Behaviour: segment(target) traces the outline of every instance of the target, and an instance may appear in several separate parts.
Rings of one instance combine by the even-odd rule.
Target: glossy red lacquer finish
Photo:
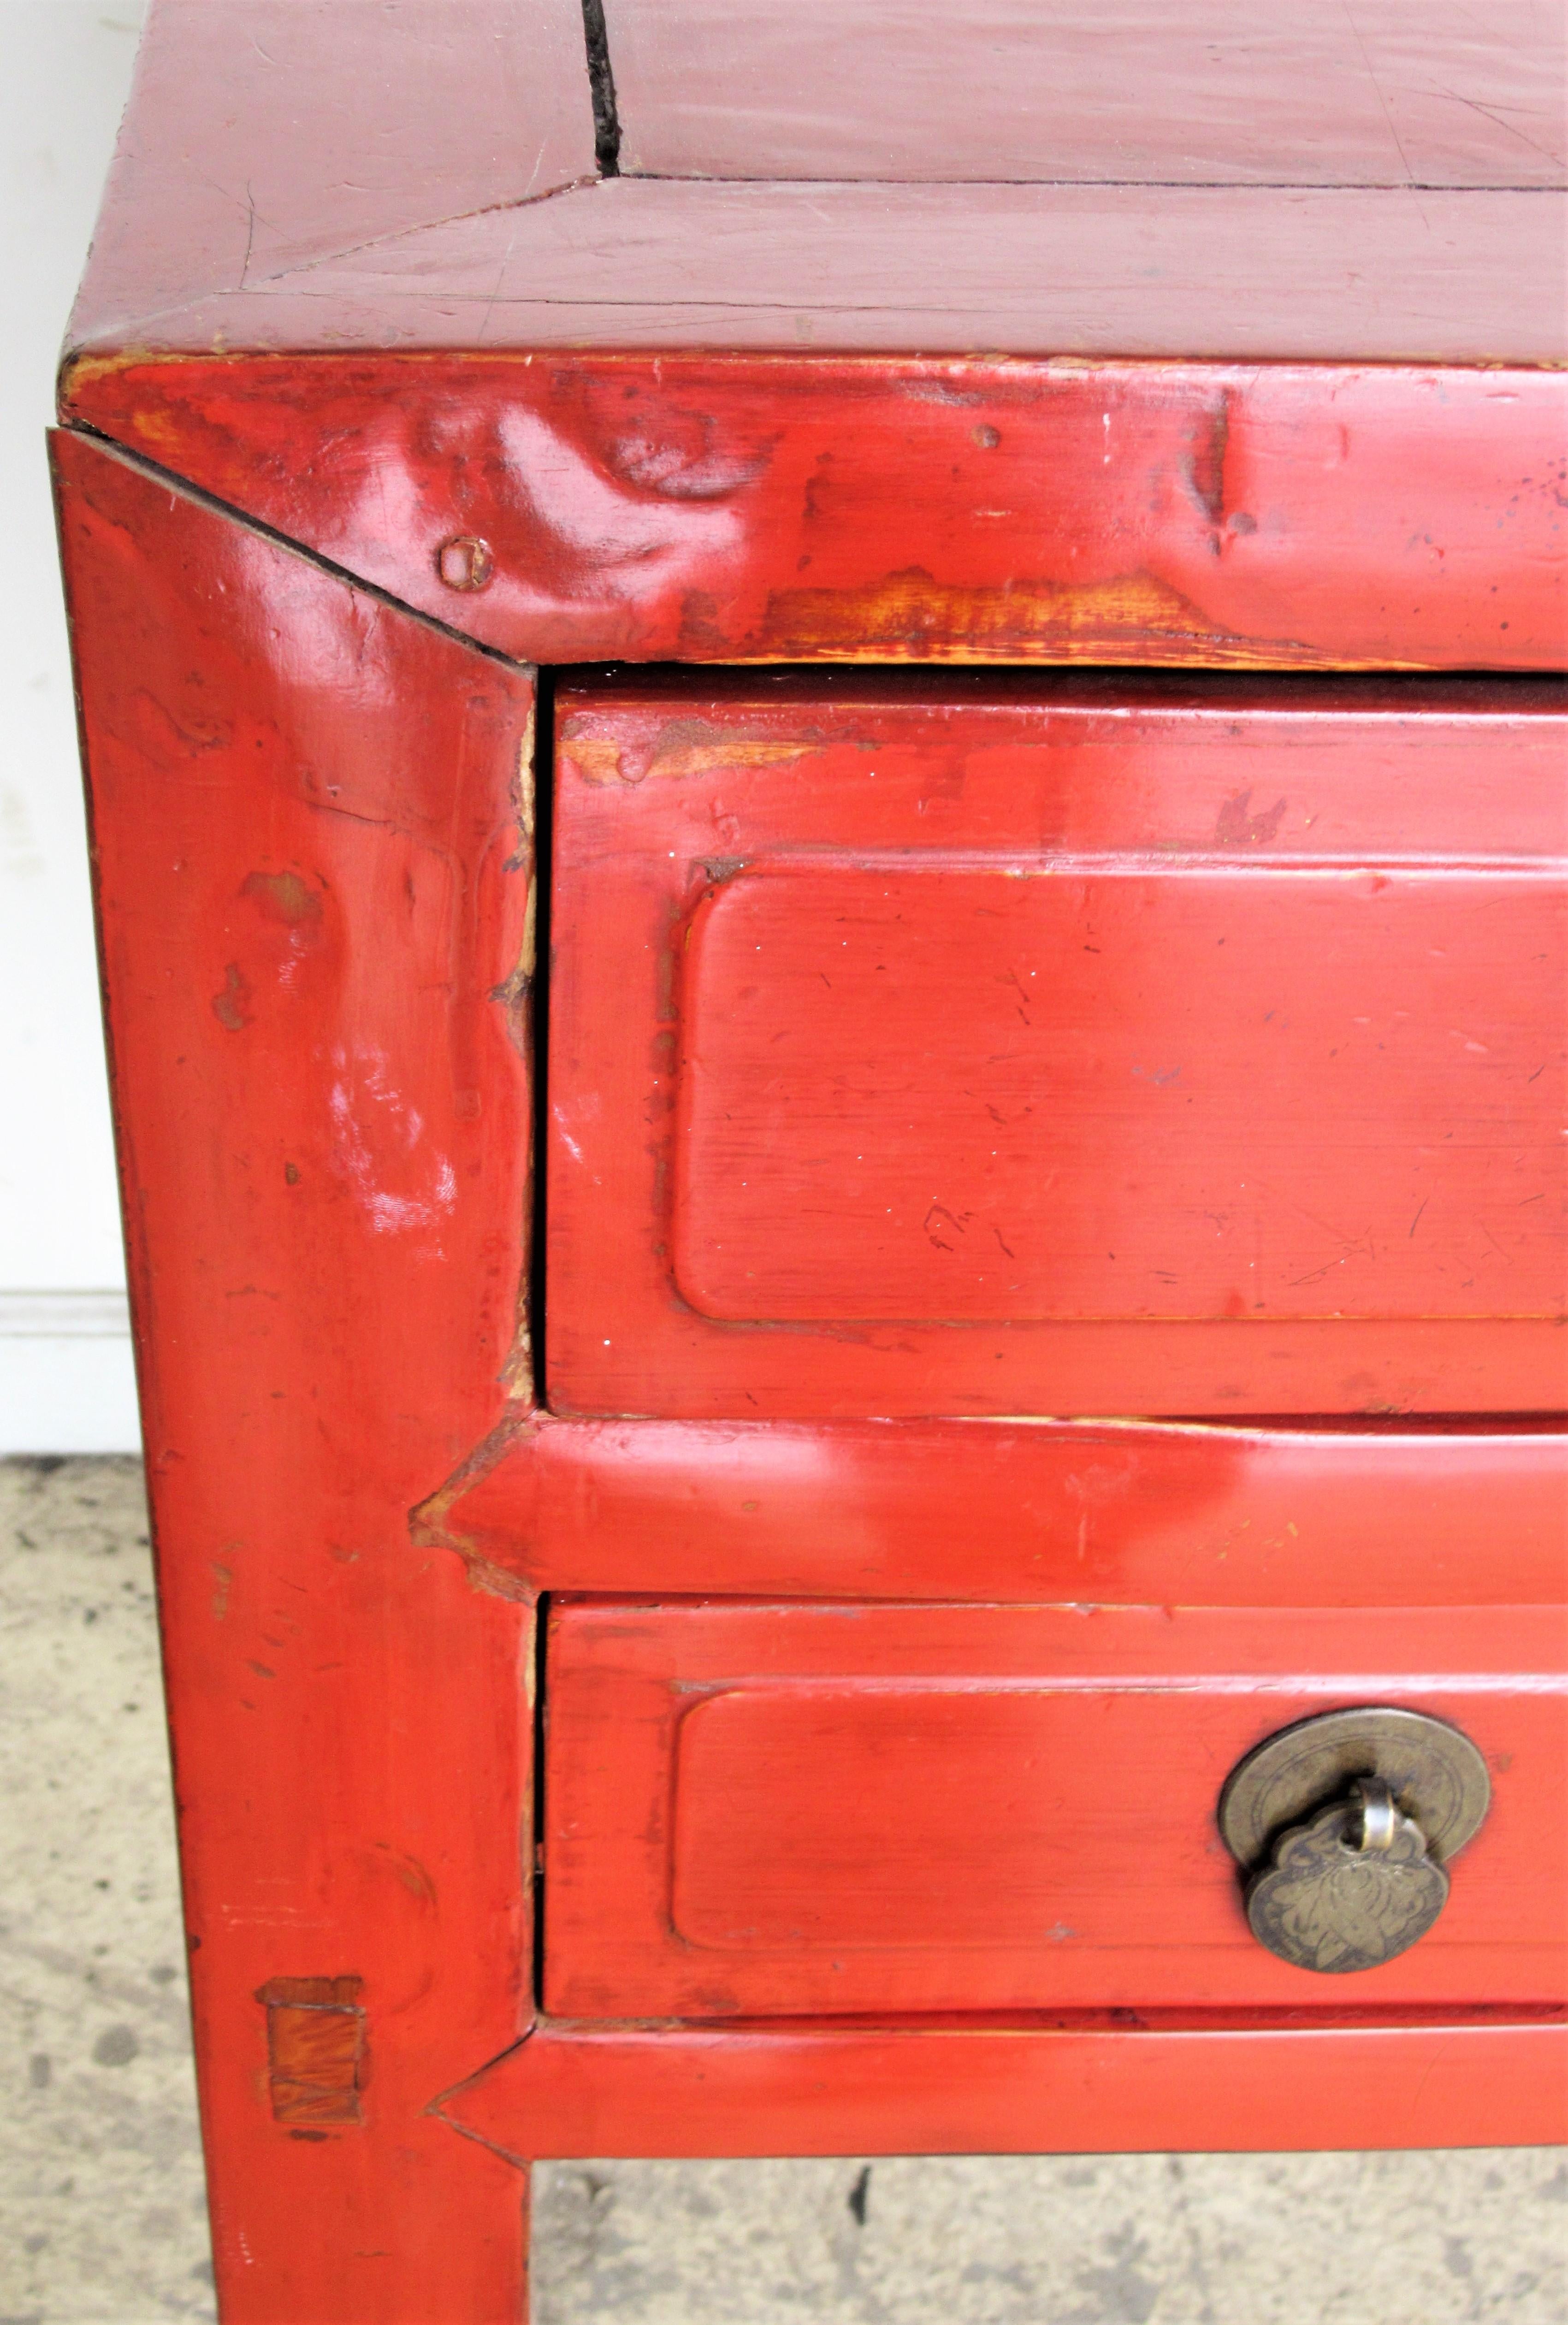
[[[1550,2003],[1563,1991],[1568,1936],[1568,1628],[1559,1609],[1191,1610],[1098,1607],[890,1609],[751,1604],[661,1609],[567,1601],[552,1614],[547,1658],[545,2006],[570,2018],[718,2017],[1128,2006],[1296,2007]],[[1229,1771],[1268,1735],[1317,1712],[1357,1702],[1403,1705],[1461,1725],[1494,1770],[1492,1805],[1482,1831],[1452,1864],[1452,1892],[1437,1927],[1414,1950],[1346,1983],[1282,1963],[1253,1940],[1214,1811]]]
[[[459,1551],[479,1576],[538,1589],[872,1599],[1069,1600],[1111,1606],[1171,1605],[1276,1609],[1561,1604],[1568,1589],[1568,1440],[1547,1431],[1443,1427],[1425,1431],[950,1421],[804,1422],[573,1422],[533,1413],[509,1424],[418,1515],[422,1537]],[[1527,1619],[1517,1632],[1517,1655],[1527,1661],[1535,1631]]]
[[[580,353],[506,357],[471,351],[460,357],[309,356],[80,359],[66,374],[66,412],[347,568],[503,651],[543,663],[593,660],[1106,662],[1283,667],[1558,668],[1568,657],[1561,499],[1568,381],[1554,371],[1276,364],[865,360]],[[489,543],[492,576],[478,591],[445,587],[437,568],[442,541],[472,534]]]
[[[1561,1402],[1564,1268],[1563,707],[1538,689],[1390,692],[1111,681],[928,686],[762,679],[562,691],[558,700],[554,977],[551,1031],[549,1391],[558,1409],[669,1414],[1531,1410]]]
[[[917,42],[861,0],[768,69],[781,16],[609,0],[626,89],[596,151],[576,0],[157,0],[62,375],[58,445],[181,1811],[220,2302],[230,2325],[519,2325],[525,2181],[539,2156],[1544,2142],[1568,2135],[1564,2030],[1533,1951],[1556,1898],[1544,1725],[1557,1666],[1565,1511],[1563,1446],[1527,1417],[1561,1389],[1533,1209],[1549,1027],[1540,876],[1561,848],[1561,719],[1545,695],[1475,677],[1414,692],[1387,672],[1559,668],[1565,661],[1562,209],[1543,100],[1538,23],[1429,7],[1417,31],[1151,15],[1129,67],[1120,5],[952,15]],[[1282,2003],[1206,1824],[1223,1762],[1279,1717],[1365,1690],[1448,1707],[1494,1762],[1496,1817],[1456,1865],[1439,1946]],[[1044,1192],[1016,1133],[1006,1180],[1030,1239],[982,1267],[842,1209],[857,1101],[838,1082],[882,1066],[966,1089],[1016,950],[1060,968],[1081,1043]],[[590,1418],[535,1408],[525,1290],[530,1188],[532,662],[900,662],[896,681],[599,678],[570,698],[554,915],[551,1340]],[[576,2007],[734,2010],[724,2027],[546,2021],[530,1990],[535,1591],[561,1593],[545,1974]],[[1013,1765],[1076,1760],[1090,1701],[1114,1748],[1072,1868],[1090,1911],[1036,1945],[1019,1902],[1051,1885],[1053,1841]],[[1258,1263],[1233,1271],[1192,1216],[1210,1151],[1237,1181],[1274,1139]],[[1049,662],[1381,673],[1344,691],[912,667]],[[1053,1200],[1083,1227],[1147,1149],[1181,1198],[1056,1274]],[[873,1008],[891,852],[924,936]],[[849,1018],[831,1019],[831,897],[849,897],[867,949]],[[1293,1426],[1045,1422],[1042,1412],[1273,1412]],[[1114,889],[1113,1013],[1084,966],[1090,887]],[[1133,1830],[1122,1795],[1151,1760],[1181,1815]],[[887,1094],[864,1116],[878,1170],[914,1177]],[[992,929],[973,883],[1056,865]],[[910,1834],[925,1811],[970,1888],[936,1885]],[[1343,1138],[1387,1097],[1399,1136],[1350,1164]],[[743,991],[745,941],[775,947],[792,974]],[[846,110],[868,41],[894,99]],[[1205,1993],[1214,2006],[1109,2008],[1108,1995]],[[768,1115],[762,1051],[788,1054],[788,1106]],[[1203,1138],[1170,1121],[1173,1092],[1205,1115]]]
[[[1450,2146],[1557,2143],[1568,2136],[1568,2028],[1550,2015],[1436,2013],[1381,2024],[1227,2020],[1226,2014],[1120,2014],[1116,2019],[1035,2024],[640,2029],[543,2026],[447,2103],[446,2113],[472,2135],[513,2156],[846,2154]]]
[[[1466,1605],[1557,1590],[1562,1512],[1550,1440],[1526,1431],[1424,1439],[1279,1431],[1068,1429],[944,1421],[917,1428],[575,1423],[530,1411],[515,1304],[525,1257],[527,882],[515,844],[532,770],[528,680],[110,453],[68,439],[60,446],[67,560],[76,619],[181,1800],[202,2079],[225,2313],[243,2320],[516,2317],[522,2299],[522,2192],[514,2176],[427,2112],[466,2076],[450,2117],[502,2156],[624,2144],[756,2149],[1542,2138],[1559,2126],[1558,2033],[1544,2019],[1345,2027],[1202,2022],[862,2031],[613,2038],[553,2028],[509,2048],[529,2015],[524,1862],[531,1723],[527,1587],[1035,1596],[1229,1603],[1265,1642],[1281,1627],[1258,1607]],[[1463,689],[1443,702],[1454,752],[1444,811],[1472,855],[1494,846],[1496,711]],[[318,1991],[353,1996],[352,2089],[302,2089],[269,2034]],[[1408,701],[1385,725],[1372,801],[1437,731]],[[1539,1648],[1539,1618],[1496,1616],[1515,1672]],[[1229,792],[1238,848],[1264,846],[1271,813]],[[702,2079],[703,2100],[660,2128],[669,2079]],[[1539,701],[1524,696],[1511,748],[1548,734]],[[1502,1687],[1492,1708],[1524,1732],[1536,1700]],[[1552,830],[1526,820],[1510,862],[1535,861]],[[1146,803],[1173,795],[1133,754]],[[1104,742],[1127,736],[1124,695]]]
[[[525,967],[528,888],[515,790],[531,743],[529,680],[69,435],[54,443],[84,726],[135,1326],[175,1755],[198,2057],[222,2313],[240,2325],[515,2318],[523,2296],[523,2192],[515,2174],[429,2117],[429,2102],[526,2024],[529,1610],[470,1589],[455,1560],[410,1547],[406,1509],[500,1417],[514,1346],[529,1148],[525,1068],[491,995]],[[357,1978],[366,2029],[357,2123],[303,2132],[273,2119],[264,1991],[274,1979]]]

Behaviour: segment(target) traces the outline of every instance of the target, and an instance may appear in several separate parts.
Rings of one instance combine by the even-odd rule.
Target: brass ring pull
[[[1431,1929],[1450,1894],[1446,1863],[1480,1827],[1490,1802],[1489,1779],[1480,1752],[1461,1731],[1425,1714],[1379,1707],[1334,1712],[1299,1723],[1265,1740],[1233,1770],[1220,1801],[1219,1820],[1226,1844],[1248,1873],[1245,1906],[1253,1933],[1268,1950],[1296,1967],[1333,1974],[1376,1967],[1406,1950]]]
[[[1358,1803],[1360,1814],[1359,1835],[1354,1846],[1361,1852],[1389,1850],[1396,1837],[1398,1816],[1388,1786],[1379,1779],[1358,1780],[1350,1788],[1352,1799]]]

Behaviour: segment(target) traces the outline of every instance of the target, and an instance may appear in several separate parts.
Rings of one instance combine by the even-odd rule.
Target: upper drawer
[[[1562,1402],[1563,1289],[1564,697],[1541,684],[970,682],[942,679],[774,678],[564,690],[560,699],[550,1060],[548,1368],[550,1401],[564,1410],[698,1413],[1471,1411],[1551,1408]]]

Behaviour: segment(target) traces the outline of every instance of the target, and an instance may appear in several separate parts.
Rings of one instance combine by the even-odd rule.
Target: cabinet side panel
[[[515,2318],[523,2303],[523,2196],[515,2172],[454,2137],[426,2112],[435,2095],[526,2024],[526,1894],[522,1876],[531,1618],[525,1600],[475,1591],[456,1558],[411,1545],[407,1512],[505,1414],[516,1355],[528,1154],[526,1066],[495,991],[517,992],[528,921],[517,773],[531,745],[532,681],[69,435],[54,440],[92,813],[95,868],[176,1774],[199,2075],[223,2314],[232,2322]]]

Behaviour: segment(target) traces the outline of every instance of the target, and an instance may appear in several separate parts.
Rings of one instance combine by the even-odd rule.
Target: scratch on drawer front
[[[562,728],[561,749],[581,777],[591,783],[638,785],[649,779],[685,779],[724,769],[784,764],[812,755],[821,747],[818,738],[783,740],[750,736],[698,717],[672,719],[662,727],[650,751],[643,741],[605,734],[600,718],[589,714],[569,717]]]

